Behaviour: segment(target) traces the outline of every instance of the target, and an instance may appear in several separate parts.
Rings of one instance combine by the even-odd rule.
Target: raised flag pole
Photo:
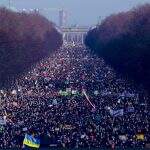
[[[95,109],[95,105],[93,104],[92,103],[89,98],[88,95],[87,95],[85,90],[83,88],[83,91],[82,91],[86,98],[86,99],[91,106]]]

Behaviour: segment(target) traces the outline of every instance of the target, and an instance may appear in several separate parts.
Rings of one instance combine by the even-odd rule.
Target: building
[[[68,43],[72,42],[76,43],[80,43],[83,44],[84,42],[85,37],[88,31],[89,31],[89,27],[63,27],[61,28],[63,36],[63,41]]]

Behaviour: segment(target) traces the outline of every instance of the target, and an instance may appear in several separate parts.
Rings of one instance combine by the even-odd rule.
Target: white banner
[[[6,119],[4,117],[0,116],[0,125],[6,125]]]

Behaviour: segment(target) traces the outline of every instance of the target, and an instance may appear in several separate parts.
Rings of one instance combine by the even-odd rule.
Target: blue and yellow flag
[[[23,144],[29,147],[35,148],[39,148],[40,146],[40,140],[37,138],[36,138],[31,135],[26,134],[24,139]]]

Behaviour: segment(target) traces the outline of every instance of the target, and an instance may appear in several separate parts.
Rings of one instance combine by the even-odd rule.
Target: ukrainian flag
[[[39,139],[34,137],[34,136],[26,134],[24,139],[23,144],[29,147],[35,148],[39,148],[40,146],[40,140]]]

